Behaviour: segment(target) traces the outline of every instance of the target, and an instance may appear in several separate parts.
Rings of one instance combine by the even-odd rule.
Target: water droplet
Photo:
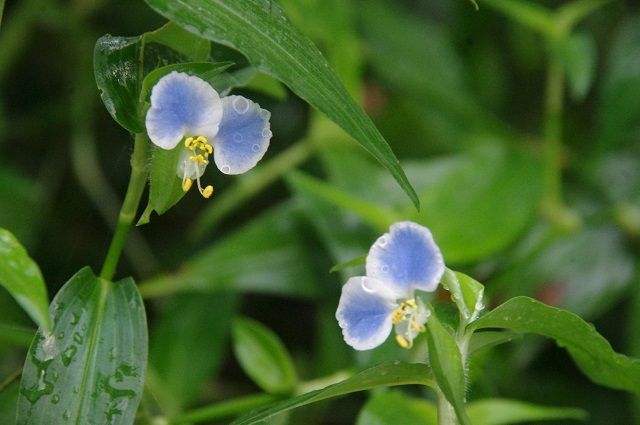
[[[31,387],[27,388],[21,388],[20,393],[32,404],[36,403],[43,395],[47,395],[52,393],[54,388],[52,383],[46,380],[45,371],[41,369],[39,376],[38,382]]]
[[[233,109],[238,113],[240,114],[244,114],[249,108],[249,103],[246,98],[240,97],[236,97],[232,102]]]
[[[70,414],[68,410],[65,410],[62,415],[63,420],[68,421],[70,418]]]
[[[262,130],[261,134],[263,138],[269,139],[272,137],[272,133],[270,129],[266,128]]]
[[[361,282],[361,286],[363,290],[370,293],[374,293],[376,292],[375,289],[372,288],[366,285],[366,282],[364,278],[363,278]]]
[[[260,146],[258,144],[254,144],[251,149],[253,152],[257,152],[256,153],[260,151]]]
[[[57,339],[64,339],[65,335],[65,334],[62,330],[61,332],[59,332],[57,337],[59,338]]]
[[[379,238],[378,239],[377,243],[380,248],[385,248],[388,242],[388,241],[386,237],[383,236]]]
[[[265,120],[269,120],[271,113],[268,111],[264,109],[261,109],[259,113],[261,119]]]
[[[230,173],[230,166],[228,165],[223,165],[220,169],[223,173],[228,174]]]
[[[83,338],[81,334],[77,332],[76,331],[73,335],[73,340],[78,344],[82,344],[83,342]]]
[[[241,143],[243,140],[243,138],[242,134],[238,133],[234,133],[233,136],[233,138],[234,142],[239,143]]]
[[[60,396],[56,394],[51,397],[51,402],[54,404],[58,404],[60,401]]]
[[[61,358],[62,362],[65,366],[69,366],[73,358],[77,352],[77,348],[75,345],[71,345],[63,352]]]
[[[79,321],[80,315],[75,313],[72,313],[72,316],[70,322],[71,325],[76,325]]]
[[[381,270],[383,273],[387,273],[389,271],[389,267],[385,265],[383,266],[382,266]]]

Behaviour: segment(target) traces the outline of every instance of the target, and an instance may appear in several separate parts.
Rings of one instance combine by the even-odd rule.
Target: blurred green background
[[[634,1],[575,2],[595,7],[563,34],[558,11],[570,9],[567,1],[514,2],[527,13],[515,13],[501,0],[479,1],[479,12],[462,0],[280,0],[292,21],[318,46],[392,146],[422,200],[419,214],[390,176],[344,134],[279,83],[261,74],[238,93],[248,94],[272,113],[273,144],[259,168],[237,179],[209,171],[206,177],[217,189],[209,202],[190,192],[178,206],[132,233],[118,276],[134,275],[148,304],[152,384],[145,405],[147,410],[175,412],[256,391],[256,386],[243,373],[230,348],[230,322],[236,313],[251,317],[272,328],[292,354],[302,379],[314,379],[352,367],[360,368],[385,358],[420,356],[389,345],[358,356],[344,344],[333,316],[343,281],[360,272],[357,268],[329,274],[330,267],[365,254],[371,242],[395,219],[412,219],[430,226],[450,268],[463,270],[487,285],[490,307],[521,293],[570,310],[593,322],[617,351],[640,357],[640,4]],[[0,225],[16,234],[42,269],[51,297],[83,264],[100,269],[129,176],[130,135],[111,119],[101,102],[92,71],[93,44],[102,34],[135,35],[160,27],[165,21],[141,1],[7,0],[0,31]],[[639,424],[638,399],[592,384],[577,371],[564,351],[538,338],[528,337],[481,354],[471,365],[470,399],[504,396],[543,404],[580,407],[589,412],[589,424]],[[295,411],[289,423],[354,424],[365,394]],[[0,383],[22,366],[26,339],[0,342]],[[34,327],[9,295],[0,288],[0,325]],[[229,58],[228,49],[213,45],[212,57]]]

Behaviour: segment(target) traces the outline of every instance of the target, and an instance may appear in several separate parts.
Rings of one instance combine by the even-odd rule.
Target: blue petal
[[[442,255],[431,234],[428,229],[415,223],[406,221],[396,223],[390,227],[390,231],[379,238],[370,249],[366,262],[366,272],[368,276],[384,281],[401,297],[411,298],[414,288],[430,292],[435,290],[444,272],[444,263]]]
[[[146,127],[149,137],[154,144],[164,149],[173,149],[186,136],[205,136],[210,142],[217,133],[222,116],[222,103],[218,94],[209,84],[197,77],[174,71],[161,78],[153,88],[150,99],[151,107],[146,114]]]
[[[392,313],[398,306],[393,297],[393,293],[388,291],[385,283],[368,277],[353,277],[343,286],[340,300],[336,313],[336,318],[342,330],[345,342],[357,350],[366,350],[371,349],[381,344],[385,341],[392,329]]]
[[[256,103],[241,96],[230,96],[222,98],[223,110],[223,117],[214,147],[214,160],[218,168],[225,174],[241,174],[254,167],[266,152],[272,135],[269,121],[270,113],[262,108]]]

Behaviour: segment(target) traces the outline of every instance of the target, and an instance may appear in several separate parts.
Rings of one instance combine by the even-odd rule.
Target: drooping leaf
[[[291,357],[283,344],[276,334],[260,323],[246,318],[237,318],[233,325],[233,346],[236,357],[245,372],[265,391],[272,394],[290,394],[297,385],[297,375]]]
[[[17,240],[12,233],[5,229],[0,228],[0,285],[6,289],[29,315],[36,324],[46,330],[51,330],[51,322],[48,312],[48,298],[45,283],[39,268],[23,247]]]
[[[491,399],[477,400],[469,403],[467,409],[470,419],[474,425],[505,425],[524,422],[553,421],[572,419],[584,421],[587,417],[586,412],[582,409],[566,407],[555,407],[538,405],[515,400],[495,398]]]
[[[106,423],[114,425],[130,425],[133,421],[141,397],[147,357],[147,332],[144,308],[133,280],[129,278],[113,283],[97,278],[89,268],[83,268],[66,283],[53,300],[49,313],[53,318],[53,330],[49,332],[39,329],[27,356],[21,382],[17,421],[18,425],[53,423],[71,423],[75,424]]]
[[[640,359],[631,358],[615,352],[607,340],[596,331],[594,327],[573,313],[564,310],[549,306],[528,297],[517,297],[511,299],[471,324],[469,329],[473,330],[489,328],[501,328],[519,332],[526,332],[538,334],[555,340],[558,345],[566,349],[579,367],[592,381],[602,385],[635,393],[640,395]]]
[[[417,207],[420,202],[393,153],[382,136],[368,117],[352,98],[311,41],[291,25],[278,4],[267,0],[248,0],[240,2],[233,0],[197,0],[188,2],[176,0],[147,0],[148,4],[160,14],[202,37],[234,48],[246,55],[253,66],[285,83],[290,89],[326,115],[341,127],[388,169]]]
[[[355,425],[405,425],[410,424],[433,425],[437,425],[437,410],[435,405],[429,401],[406,396],[399,391],[377,392],[366,404],[360,412]]]
[[[164,411],[173,415],[193,402],[200,393],[205,382],[222,363],[232,317],[236,307],[236,297],[231,294],[217,293],[219,294],[186,294],[174,297],[163,308],[151,333],[149,362],[165,392],[170,395],[170,400],[160,400]]]
[[[290,399],[275,403],[268,407],[250,413],[233,422],[233,425],[246,425],[260,423],[280,413],[315,402],[373,388],[411,384],[425,385],[433,387],[434,383],[430,368],[423,364],[412,364],[395,361],[383,363],[365,370],[339,383],[331,385],[323,389],[310,392]]]
[[[291,204],[285,204],[271,210],[199,253],[183,264],[179,270],[169,275],[162,275],[142,283],[139,287],[144,297],[151,297],[183,292],[250,291],[304,297],[311,297],[317,295],[316,278],[313,262],[304,245],[304,237],[305,224],[300,222],[299,211]]]
[[[462,425],[471,425],[465,409],[465,379],[464,368],[459,348],[453,336],[441,323],[436,314],[433,311],[427,322],[427,330],[426,335],[429,351],[429,360],[435,377],[439,387],[455,411],[458,419]]]

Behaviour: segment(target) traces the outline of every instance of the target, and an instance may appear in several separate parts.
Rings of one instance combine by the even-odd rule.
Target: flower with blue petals
[[[256,103],[241,96],[229,96],[221,98],[215,89],[198,77],[174,71],[161,78],[153,88],[150,96],[151,106],[146,115],[146,127],[150,140],[161,149],[172,150],[182,142],[183,145],[176,172],[182,183],[183,191],[188,191],[195,180],[201,194],[207,199],[213,192],[213,186],[201,187],[200,179],[212,155],[217,168],[225,174],[241,174],[254,167],[266,152],[272,135],[269,122],[270,114]]]
[[[396,341],[404,348],[411,348],[418,334],[425,331],[425,324],[430,314],[421,299],[414,294],[416,290],[431,292],[435,291],[445,270],[443,257],[430,232],[427,228],[412,222],[405,221],[393,224],[388,232],[378,238],[371,248],[366,259],[366,276],[351,277],[344,286],[336,313],[336,318],[342,330],[345,341],[356,350],[366,350],[374,348],[385,341],[393,328],[396,334]]]

